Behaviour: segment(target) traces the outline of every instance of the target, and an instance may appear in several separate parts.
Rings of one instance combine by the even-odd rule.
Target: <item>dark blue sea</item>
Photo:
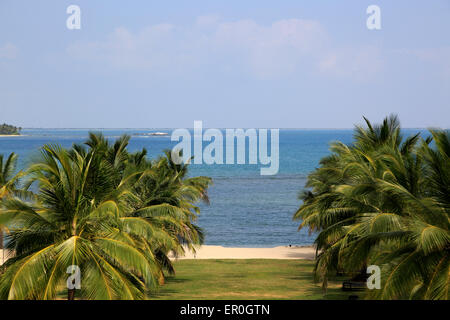
[[[272,176],[260,176],[260,165],[191,165],[191,175],[206,175],[213,178],[213,186],[209,189],[210,205],[201,204],[201,213],[197,223],[206,231],[206,244],[239,247],[266,247],[282,245],[307,245],[313,243],[315,235],[309,235],[307,230],[297,231],[299,222],[291,220],[293,215],[299,206],[298,194],[304,187],[308,173],[317,167],[321,158],[329,154],[329,143],[338,140],[347,143],[351,143],[353,130],[297,130],[281,129],[279,140],[279,173]],[[124,134],[132,135],[128,150],[134,151],[146,148],[151,158],[157,157],[165,149],[170,149],[178,143],[170,140],[171,129],[146,130],[131,129],[23,129],[21,137],[0,137],[0,153],[7,154],[14,152],[19,155],[19,168],[23,168],[39,154],[39,148],[45,144],[58,144],[64,147],[69,147],[74,143],[81,143],[86,140],[89,131],[100,132],[112,139]],[[170,136],[136,136],[135,134],[149,133],[156,131],[168,132]],[[209,143],[203,142],[204,147]]]

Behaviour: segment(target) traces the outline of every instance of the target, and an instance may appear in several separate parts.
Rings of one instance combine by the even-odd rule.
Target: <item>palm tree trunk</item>
[[[5,262],[5,253],[4,246],[3,231],[1,227],[0,228],[0,249],[2,252],[1,263],[4,264]]]
[[[159,281],[159,285],[164,285],[165,281],[164,273],[161,271],[159,276],[158,283]]]
[[[68,299],[66,300],[75,300],[75,290],[77,289],[68,289]]]
[[[0,249],[4,249],[4,242],[3,235],[4,237],[3,232],[3,231],[1,227],[0,228]]]
[[[322,292],[324,296],[327,294],[328,284],[328,276],[325,276],[323,280],[322,287]]]

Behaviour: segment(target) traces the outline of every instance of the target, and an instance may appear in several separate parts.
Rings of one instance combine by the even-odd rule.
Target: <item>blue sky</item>
[[[414,1],[298,1],[231,1],[156,1],[44,0],[38,1],[0,0],[0,121],[27,127],[127,128],[192,127],[194,120],[202,120],[205,127],[332,128],[349,128],[361,122],[363,115],[377,122],[390,113],[398,113],[404,127],[450,127],[450,0]],[[81,7],[81,30],[67,30],[66,25],[66,9],[71,3]],[[366,26],[366,7],[376,3],[381,9],[381,30],[368,30]]]

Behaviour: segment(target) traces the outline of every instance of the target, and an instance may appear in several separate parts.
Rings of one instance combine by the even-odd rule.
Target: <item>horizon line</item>
[[[187,129],[195,129],[192,127],[129,127],[21,127],[22,130],[62,130],[127,130],[162,130]],[[202,129],[263,129],[269,129],[292,130],[352,130],[356,127],[298,127],[234,127],[203,127]],[[413,129],[426,130],[430,129],[439,128],[445,130],[450,129],[436,126],[431,126],[427,127],[401,127],[401,129]]]

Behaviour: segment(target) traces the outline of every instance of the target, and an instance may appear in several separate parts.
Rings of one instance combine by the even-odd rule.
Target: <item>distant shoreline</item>
[[[58,128],[47,127],[49,128],[41,127],[23,127],[22,130],[106,130],[104,131],[113,130],[170,130],[177,129],[177,127],[164,127],[146,128],[142,128],[138,127],[134,128],[129,127],[119,128],[110,127],[106,128],[91,128],[87,127],[79,128],[64,127]],[[345,131],[354,129],[352,127],[344,128],[300,128],[278,127],[279,128],[271,127],[256,127],[256,129],[272,129],[289,130],[310,131],[333,130],[341,130]],[[427,130],[430,128],[435,128],[430,126],[431,127],[404,127],[401,129],[410,130]],[[225,127],[215,128],[223,130],[229,128],[237,128],[239,127],[228,126],[230,127]],[[212,127],[206,127],[205,125],[204,129],[214,128]],[[249,129],[248,127],[244,127],[241,129]],[[448,130],[449,128],[441,128],[444,130]],[[194,128],[186,127],[186,129],[192,129]]]

